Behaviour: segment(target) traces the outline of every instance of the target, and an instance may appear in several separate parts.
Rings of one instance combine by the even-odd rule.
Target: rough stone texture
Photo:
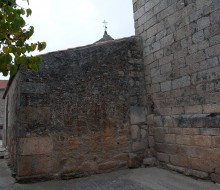
[[[220,151],[219,147],[220,125],[220,96],[219,92],[220,88],[220,28],[219,22],[220,16],[220,0],[188,0],[184,1],[172,0],[134,0],[134,15],[136,34],[142,37],[143,43],[143,51],[145,68],[145,75],[147,90],[147,97],[151,102],[150,118],[147,115],[147,121],[150,133],[148,138],[151,142],[151,150],[162,165],[169,165],[171,169],[177,170],[186,174],[196,176],[202,178],[210,178],[214,181],[219,182],[219,170],[217,170],[220,161],[219,158]]]
[[[4,119],[4,115],[5,111],[4,113],[5,107],[5,100],[2,98],[4,93],[5,89],[0,89],[0,140],[4,139],[3,138],[3,129]]]
[[[183,188],[189,190],[205,189],[212,190],[219,190],[219,185],[212,183],[208,181],[198,180],[173,172],[159,168],[153,167],[132,169],[132,170],[125,169],[108,173],[91,176],[78,179],[64,180],[53,180],[41,182],[29,183],[16,183],[14,178],[13,178],[5,160],[0,160],[0,190],[37,190],[41,189],[50,190],[107,190],[165,190],[169,189],[176,190],[183,190]]]
[[[14,80],[7,95],[6,113],[7,117],[6,124],[8,130],[10,159],[16,169],[18,177],[49,175],[60,175],[64,178],[77,177],[113,170],[124,167],[136,168],[148,162],[149,158],[156,157],[160,165],[185,174],[212,180],[219,183],[220,133],[220,31],[220,0],[188,0],[184,1],[174,0],[133,0],[134,14],[136,33],[140,38],[130,38],[103,44],[98,46],[91,46],[50,53],[43,56],[42,72],[38,74],[21,70]]]
[[[23,177],[44,176],[51,175],[55,177],[60,176],[63,178],[78,177],[85,176],[96,173],[100,173],[128,167],[130,165],[134,166],[136,161],[129,157],[129,153],[135,152],[136,157],[141,158],[147,155],[146,150],[148,146],[147,142],[146,113],[144,71],[141,43],[140,38],[136,37],[133,37],[106,43],[50,53],[43,55],[43,61],[41,72],[37,73],[25,70],[21,70],[12,83],[6,97],[8,104],[9,115],[10,123],[8,124],[10,140],[8,143],[10,155],[10,159],[15,168],[16,174],[19,179]],[[16,149],[17,154],[13,153]],[[142,164],[142,158],[139,163]],[[16,104],[13,102],[17,100]]]

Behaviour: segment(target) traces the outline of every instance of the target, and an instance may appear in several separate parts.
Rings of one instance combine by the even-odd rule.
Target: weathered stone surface
[[[51,138],[47,137],[34,137],[30,138],[21,138],[19,143],[20,153],[22,155],[35,155],[40,154],[38,155],[45,154],[51,154],[53,150],[53,143]]]
[[[117,167],[117,162],[115,161],[111,161],[101,164],[98,165],[98,169],[101,170],[109,170],[113,169]]]
[[[156,160],[153,156],[153,158],[146,158],[143,160],[143,164],[146,166],[154,166],[156,164]]]
[[[146,122],[146,115],[145,108],[143,107],[131,107],[130,110],[130,116],[131,124],[135,124],[142,123]]]
[[[141,152],[145,150],[147,146],[148,145],[144,142],[133,142],[132,147],[133,152]]]
[[[10,159],[16,170],[18,175],[25,177],[47,175],[55,175],[59,174],[66,178],[84,176],[99,172],[99,173],[120,168],[124,168],[128,167],[128,153],[134,151],[138,153],[137,157],[145,152],[146,145],[140,144],[134,144],[133,149],[130,144],[130,140],[142,139],[147,144],[145,139],[146,135],[143,131],[136,130],[134,126],[137,124],[146,124],[145,104],[145,95],[144,68],[142,55],[141,42],[140,38],[136,37],[132,37],[98,45],[92,45],[68,50],[49,53],[42,56],[43,63],[39,73],[23,69],[16,76],[10,89],[6,97],[9,101],[10,135],[13,141],[9,143]],[[17,158],[25,157],[24,163]],[[15,144],[18,140],[19,144]]]
[[[133,140],[134,138],[134,140],[138,138],[139,130],[139,126],[135,125],[132,125],[131,128],[131,136]]]
[[[132,153],[129,154],[129,158],[128,167],[131,168],[137,168],[141,166],[142,165],[142,161],[140,157],[136,154]]]
[[[218,163],[220,155],[219,144],[220,98],[219,94],[220,84],[220,52],[219,33],[220,3],[216,0],[195,0],[182,3],[176,0],[161,1],[157,0],[133,0],[136,34],[142,38],[142,42],[134,37],[103,44],[99,46],[90,46],[51,53],[43,56],[42,72],[37,73],[21,70],[15,78],[9,91],[8,101],[9,131],[11,138],[8,145],[11,163],[17,163],[16,152],[24,156],[35,155],[35,163],[47,163],[51,160],[43,157],[55,156],[58,161],[54,163],[56,170],[52,170],[50,163],[48,169],[52,172],[60,171],[67,175],[77,177],[103,171],[107,171],[128,166],[132,168],[141,166],[144,156],[156,156],[161,164],[166,165],[170,168],[177,171],[202,178],[207,178],[211,176],[213,181],[218,181],[219,175]],[[20,139],[42,138],[47,136],[52,139],[52,146],[45,146],[45,148],[36,148],[39,143],[33,142],[16,144]],[[37,169],[31,160],[31,167],[36,174],[46,172],[41,168]],[[20,167],[21,175],[29,175],[29,168],[25,171],[24,167]],[[147,115],[152,113],[152,117]]]

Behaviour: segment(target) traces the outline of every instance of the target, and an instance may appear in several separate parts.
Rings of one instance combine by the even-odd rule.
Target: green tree
[[[40,65],[41,60],[41,56],[33,56],[29,54],[36,50],[41,51],[46,48],[46,42],[29,43],[27,42],[34,33],[34,26],[28,26],[25,21],[23,17],[29,17],[32,13],[31,9],[27,8],[27,9],[20,6],[16,3],[16,0],[0,0],[0,73],[1,71],[5,77],[10,73],[10,77],[14,76],[20,67],[25,67],[29,69],[38,70]],[[28,5],[29,4],[28,0],[27,1]]]

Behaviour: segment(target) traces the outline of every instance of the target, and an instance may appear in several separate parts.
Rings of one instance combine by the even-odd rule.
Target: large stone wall
[[[160,164],[188,175],[192,175],[203,178],[210,178],[214,181],[220,182],[220,75],[220,0],[133,0],[136,34],[142,37],[144,49],[143,47],[147,93],[147,98],[152,100],[152,107],[151,114],[148,115],[147,122],[150,128],[149,132],[150,146]]]
[[[140,166],[142,160],[147,154],[148,145],[147,140],[148,129],[146,124],[145,85],[144,79],[142,49],[140,38],[136,37],[132,37],[126,39],[62,51],[49,53],[43,56],[43,64],[40,72],[38,73],[22,70],[18,73],[18,77],[14,79],[7,95],[8,103],[8,110],[15,109],[14,98],[19,102],[19,112],[15,115],[9,111],[9,117],[12,124],[16,121],[16,125],[10,126],[16,133],[16,138],[12,134],[11,139],[16,139],[17,143],[9,142],[9,147],[15,147],[9,149],[11,155],[13,155],[13,150],[17,150],[17,158],[12,157],[11,161],[15,168],[16,174],[18,179],[34,177],[77,177],[114,170],[119,168],[136,167]],[[20,87],[16,90],[13,86]]]

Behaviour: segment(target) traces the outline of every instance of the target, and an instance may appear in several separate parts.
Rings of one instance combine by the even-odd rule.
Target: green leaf
[[[11,51],[11,48],[7,47],[3,47],[3,52],[7,54],[11,53],[12,49]]]
[[[1,64],[6,64],[6,65],[11,63],[12,59],[12,56],[9,54],[3,54],[2,56],[1,54],[0,61]]]
[[[38,50],[41,51],[45,49],[46,47],[46,42],[40,42],[42,43],[38,42]]]
[[[32,13],[32,10],[30,9],[26,9],[26,14],[28,18]]]

